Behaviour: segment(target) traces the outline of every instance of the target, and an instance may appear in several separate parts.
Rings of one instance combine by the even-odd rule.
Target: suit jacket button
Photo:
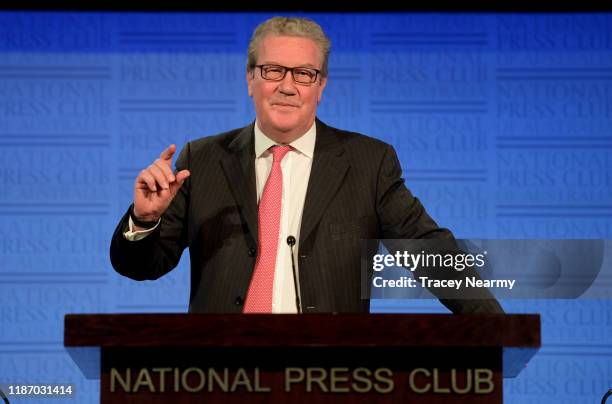
[[[254,248],[250,248],[248,251],[248,255],[251,257],[255,256],[256,254],[256,249]]]
[[[244,302],[242,298],[239,296],[235,298],[235,302],[234,302],[236,306],[242,306]]]

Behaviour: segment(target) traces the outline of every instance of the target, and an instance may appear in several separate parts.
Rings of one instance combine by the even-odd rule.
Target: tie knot
[[[279,145],[271,147],[271,151],[273,155],[273,162],[278,162],[282,161],[282,160],[288,152],[292,150],[292,147],[287,145],[283,146],[277,146]]]

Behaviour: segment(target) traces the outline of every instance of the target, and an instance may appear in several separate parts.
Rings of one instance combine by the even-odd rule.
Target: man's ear
[[[253,72],[248,70],[247,69],[246,76],[247,84],[248,94],[251,98],[252,96],[252,88],[253,76]]]
[[[319,86],[317,100],[317,104],[319,104],[321,100],[324,88],[325,88],[327,81],[327,77],[323,78],[321,78]]]

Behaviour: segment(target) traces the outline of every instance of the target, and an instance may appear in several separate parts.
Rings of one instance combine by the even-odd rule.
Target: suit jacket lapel
[[[227,177],[228,183],[235,200],[254,240],[256,244],[258,239],[257,204],[254,159],[255,161],[254,142],[254,123],[244,128],[243,128],[233,141],[229,144],[228,148],[230,152],[223,157],[221,161],[222,167]]]
[[[311,171],[306,196],[301,224],[300,237],[300,243],[306,239],[315,227],[343,180],[349,167],[349,163],[345,156],[343,147],[333,130],[317,119],[316,121],[317,131],[315,147]]]

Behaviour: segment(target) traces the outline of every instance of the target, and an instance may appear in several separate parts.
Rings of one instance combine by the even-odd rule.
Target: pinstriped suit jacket
[[[112,263],[117,272],[136,280],[155,279],[175,268],[184,249],[190,247],[191,275],[190,312],[241,312],[255,263],[257,242],[257,208],[254,160],[254,125],[187,143],[176,162],[177,170],[189,169],[191,174],[163,216],[160,225],[151,235],[140,241],[127,241],[123,236],[129,214],[124,215],[113,236],[110,253]],[[381,141],[362,135],[332,128],[317,120],[317,137],[302,219],[298,257],[300,270],[299,277],[304,312],[368,312],[369,300],[363,298],[361,268],[361,239],[392,238],[436,238],[453,239],[449,230],[439,228],[405,186],[401,177],[401,168],[393,148]],[[477,300],[440,300],[454,312],[501,312],[500,306],[489,295]]]

